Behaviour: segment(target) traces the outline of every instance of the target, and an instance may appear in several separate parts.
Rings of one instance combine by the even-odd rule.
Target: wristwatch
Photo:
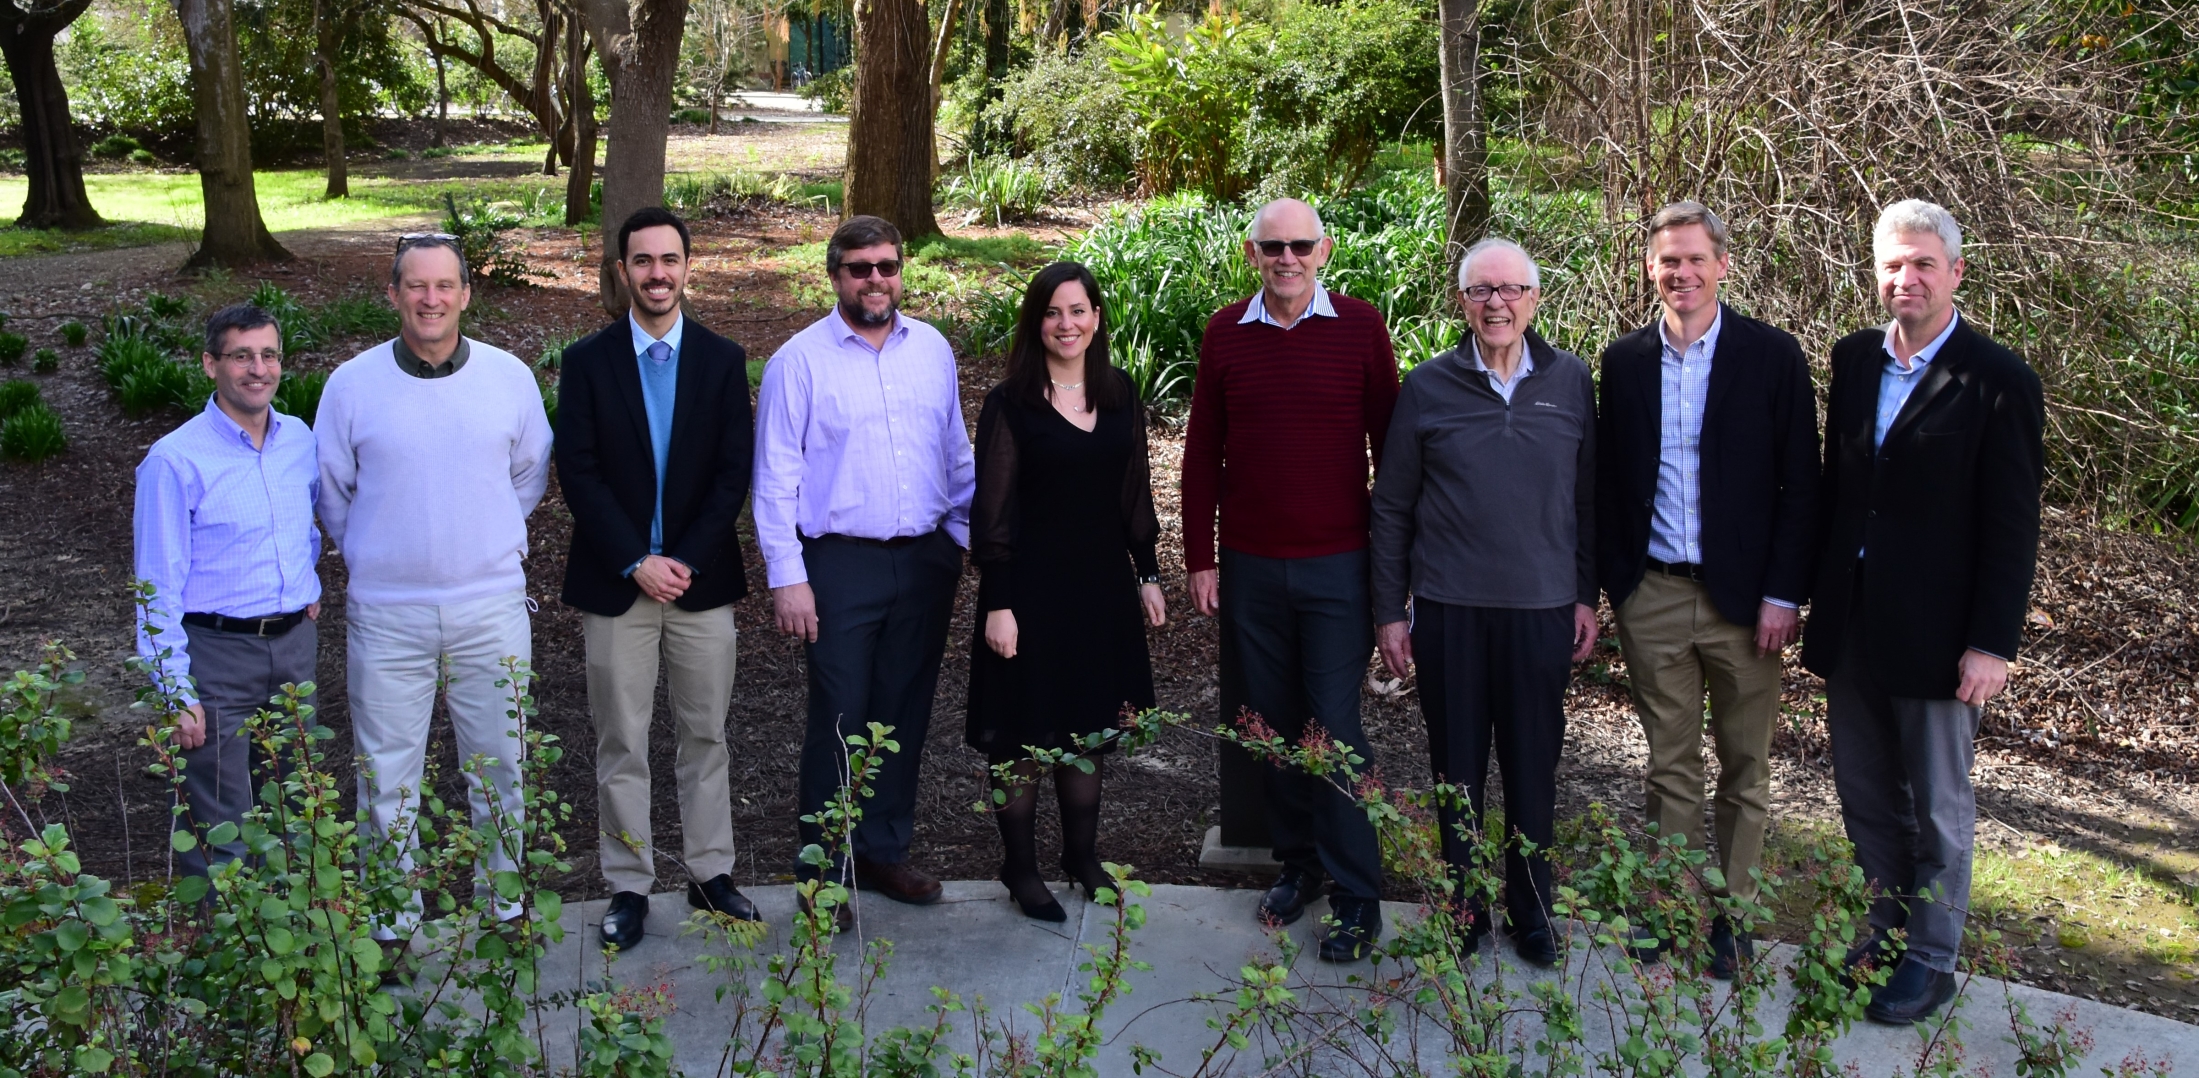
[[[1137,578],[1137,582],[1141,585],[1153,585],[1158,586],[1161,582],[1161,578],[1159,574],[1154,574],[1150,575],[1142,575]]]

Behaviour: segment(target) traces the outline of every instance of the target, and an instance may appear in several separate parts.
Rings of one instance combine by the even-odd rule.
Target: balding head
[[[1266,239],[1319,239],[1325,237],[1325,229],[1317,211],[1307,202],[1293,198],[1279,198],[1265,204],[1257,210],[1251,224],[1249,238],[1254,241]]]

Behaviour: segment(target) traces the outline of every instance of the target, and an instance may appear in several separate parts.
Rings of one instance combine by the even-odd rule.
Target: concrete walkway
[[[897,1026],[930,1026],[934,985],[988,1005],[993,1020],[1027,1036],[1038,1024],[1022,1006],[1058,992],[1071,1009],[1087,975],[1078,972],[1086,943],[1103,943],[1114,911],[1056,891],[1071,917],[1066,925],[1046,925],[1020,916],[996,882],[947,883],[945,900],[931,907],[909,907],[872,895],[861,899],[860,940],[892,942],[891,962],[871,990],[863,1023],[872,1036]],[[1278,956],[1278,942],[1253,921],[1258,891],[1156,885],[1146,905],[1149,922],[1132,936],[1132,955],[1155,968],[1131,975],[1132,993],[1102,1018],[1108,1041],[1099,1062],[1102,1075],[1130,1075],[1133,1043],[1159,1052],[1164,1073],[1192,1074],[1217,1036],[1206,1020],[1227,1012],[1224,1004],[1196,1000],[1200,993],[1233,995],[1240,967]],[[679,1070],[691,1076],[718,1075],[737,1007],[716,992],[729,977],[709,970],[700,941],[681,932],[689,911],[680,892],[654,895],[645,941],[607,968],[595,942],[604,901],[565,906],[566,941],[549,956],[541,984],[544,993],[560,993],[604,983],[671,986],[676,1009],[668,1021]],[[1978,978],[1962,1004],[1965,1073],[2012,1075],[2017,1057],[2006,1012],[2011,995],[2040,1023],[2061,1022],[2089,1034],[2094,1047],[2070,1075],[2097,1075],[2137,1051],[2176,1063],[2176,1073],[2199,1074],[2199,1027],[2057,994]],[[1363,999],[1370,966],[1321,964],[1312,954],[1319,904],[1289,934],[1306,947],[1291,975],[1293,988],[1338,1008]],[[1835,1045],[1838,1059],[1866,1078],[1914,1069],[1921,1041],[1914,1030],[1861,1025]],[[784,885],[750,889],[770,928],[755,960],[786,949],[793,889]],[[1448,1073],[1440,1030],[1409,1025],[1391,1041],[1393,1056],[1417,1055],[1427,1074]],[[568,1010],[554,1017],[547,1032],[551,1066],[570,1065],[576,1020]],[[1226,1073],[1259,1075],[1275,1045],[1256,1038]],[[1598,1004],[1584,1004],[1590,1052],[1612,1043],[1612,1031]],[[964,1052],[975,1045],[970,1014],[954,1014],[947,1043]],[[859,983],[858,948],[843,945],[838,975],[843,985]],[[1497,958],[1505,977],[1523,989],[1529,981],[1506,948]],[[1775,1032],[1784,1021],[1784,997],[1762,1008],[1762,1025]],[[1417,915],[1413,907],[1392,903],[1384,907],[1392,922]]]

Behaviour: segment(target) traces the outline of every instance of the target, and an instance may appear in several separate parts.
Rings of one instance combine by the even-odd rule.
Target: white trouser
[[[510,688],[497,685],[508,676],[502,664],[508,657],[531,661],[530,623],[525,592],[514,591],[474,600],[443,605],[349,603],[346,611],[348,692],[359,774],[359,801],[368,808],[372,834],[404,842],[403,864],[409,871],[417,838],[415,824],[433,707],[439,684],[443,689],[462,768],[479,756],[480,766],[466,775],[473,824],[479,829],[491,824],[489,796],[492,787],[502,816],[516,824],[522,814],[519,725]],[[476,865],[476,893],[486,894],[486,871],[515,870],[516,834],[493,844],[486,868]],[[404,913],[374,929],[379,939],[408,938],[420,921],[420,900],[415,892]],[[500,920],[519,914],[519,904],[498,902]]]

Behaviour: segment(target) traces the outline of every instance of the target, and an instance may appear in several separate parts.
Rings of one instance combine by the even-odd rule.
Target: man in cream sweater
[[[362,802],[376,836],[411,847],[433,705],[442,676],[461,765],[482,761],[467,777],[475,826],[489,821],[491,796],[508,820],[521,815],[519,726],[501,663],[508,657],[531,658],[529,607],[522,561],[527,551],[526,519],[543,496],[550,468],[551,430],[529,366],[508,352],[462,337],[458,321],[470,299],[469,271],[455,238],[435,234],[406,236],[397,247],[388,295],[400,318],[401,336],[346,361],[328,379],[317,417],[321,523],[349,567],[346,610],[348,691]],[[393,972],[419,919],[417,895],[409,914],[375,928]],[[513,869],[512,851],[497,848],[488,855],[488,871]],[[499,902],[498,920],[516,918],[520,908]]]

